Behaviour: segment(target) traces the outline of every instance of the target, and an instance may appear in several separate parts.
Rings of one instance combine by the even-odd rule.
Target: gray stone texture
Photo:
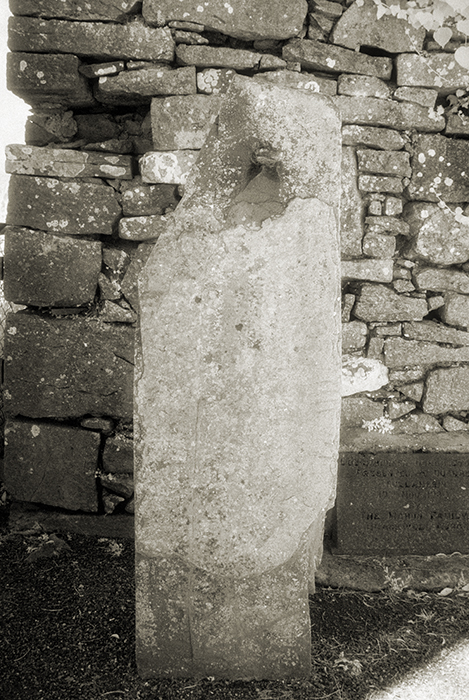
[[[357,150],[358,169],[363,172],[402,177],[410,177],[412,173],[409,160],[409,154],[406,152],[367,149],[365,150]]]
[[[367,259],[363,260],[343,261],[341,267],[342,280],[364,280],[372,282],[391,283],[393,278],[393,260]]]
[[[139,21],[135,21],[124,24],[116,24],[100,22],[81,22],[61,20],[44,20],[33,17],[12,17],[9,21],[9,49],[15,52],[59,53],[74,54],[79,46],[80,55],[102,60],[115,59],[133,59],[159,62],[171,62],[174,54],[174,41],[168,27],[152,28]]]
[[[286,87],[315,92],[331,96],[337,94],[337,82],[333,79],[308,73],[304,74],[289,70],[276,70],[274,71],[267,71],[254,76],[254,80],[266,80],[280,87]]]
[[[129,474],[133,473],[133,440],[130,439],[120,434],[116,434],[115,436],[107,438],[103,453],[103,470],[108,473],[119,474]]]
[[[403,338],[395,337],[385,339],[384,349],[385,363],[389,368],[398,369],[403,369],[407,367],[424,366],[443,364],[449,364],[461,362],[469,362],[469,348],[466,346],[457,348],[441,346],[435,343],[415,340],[407,340]]]
[[[185,184],[187,178],[199,155],[199,150],[177,150],[175,151],[158,151],[146,153],[139,161],[139,168],[143,182],[157,184]]]
[[[337,46],[329,45],[319,41],[299,39],[293,39],[282,49],[282,55],[285,60],[301,63],[302,68],[309,70],[317,70],[329,73],[347,73],[368,75],[386,80],[391,77],[392,67],[392,59],[385,57],[376,57],[370,56]]]
[[[10,177],[7,223],[12,225],[34,228],[62,234],[94,234],[111,235],[121,215],[121,209],[115,191],[109,186],[101,182],[91,183],[78,180],[60,180],[52,178],[16,175]]]
[[[75,0],[10,0],[10,9],[13,15],[26,15],[44,18],[54,18],[85,21],[93,20],[98,21],[125,21],[129,15],[137,11],[141,0],[87,0],[87,2],[79,3]]]
[[[359,350],[365,346],[367,338],[367,327],[365,323],[358,321],[353,321],[342,324],[342,352],[347,353]]]
[[[357,163],[354,149],[350,147],[344,147],[342,150],[342,162],[341,173],[342,193],[340,214],[341,234],[341,258],[344,259],[360,257],[362,252],[361,248],[363,235],[363,221],[364,205],[357,186]]]
[[[122,291],[126,299],[131,305],[134,310],[138,311],[138,291],[137,286],[138,278],[154,246],[154,242],[148,243],[144,242],[139,244],[136,250],[132,254],[130,263],[127,268],[121,284]]]
[[[452,292],[444,293],[444,305],[438,309],[439,316],[447,324],[461,328],[469,329],[469,297],[465,294],[459,294]]]
[[[382,401],[373,401],[372,399],[362,396],[348,396],[342,398],[341,407],[342,405],[341,416],[341,427],[345,428],[358,426],[362,427],[364,421],[372,421],[383,417],[384,411],[384,406]]]
[[[430,89],[407,87],[399,87],[394,91],[393,98],[399,101],[414,102],[430,109],[434,109],[436,101],[438,97],[438,91]]]
[[[354,309],[354,313],[357,318],[367,322],[386,321],[421,320],[428,313],[426,301],[423,299],[414,298],[398,294],[389,288],[383,285],[365,283],[362,287],[361,291]]]
[[[386,15],[377,19],[377,7],[373,0],[366,0],[360,4],[355,1],[343,14],[334,27],[331,39],[335,44],[339,44],[353,50],[357,49],[362,46],[373,47],[384,50],[390,53],[397,53],[410,52],[422,50],[426,34],[424,27],[416,29],[406,21],[393,16]]]
[[[388,259],[392,258],[395,253],[396,247],[396,242],[394,237],[378,233],[366,233],[362,242],[362,250],[364,255],[373,258]]]
[[[98,278],[102,264],[102,242],[81,240],[23,228],[8,227],[4,228],[5,240],[4,294],[7,300],[11,302],[42,307],[78,306],[92,302],[96,293]]]
[[[404,53],[396,57],[397,79],[397,86],[433,88],[444,94],[454,93],[458,89],[465,89],[469,82],[469,72],[456,62],[452,53],[442,53],[433,52],[426,54]]]
[[[202,148],[209,131],[216,119],[221,103],[221,96],[194,95],[192,96],[175,96],[164,98],[156,98],[152,100],[151,107],[152,133],[153,146],[156,151],[187,149],[195,150]]]
[[[33,418],[48,417],[76,417],[88,414],[130,418],[132,414],[133,352],[133,329],[125,326],[110,326],[93,319],[77,318],[54,318],[18,313],[7,315],[5,335],[5,381],[4,410],[9,415],[20,415]]]
[[[448,265],[464,263],[469,259],[469,226],[457,222],[453,213],[434,204],[430,203],[412,202],[406,206],[404,214],[405,219],[410,226],[410,233],[411,239],[410,244],[406,251],[406,255],[414,260],[419,260],[438,265]]]
[[[126,217],[120,220],[119,225],[119,238],[126,240],[139,241],[155,240],[168,228],[168,217],[157,215],[148,216]]]
[[[388,150],[401,150],[407,141],[399,131],[395,130],[378,127],[370,127],[351,124],[344,124],[342,128],[342,135],[343,145],[364,147]]]
[[[28,117],[25,127],[25,142],[32,145],[41,146],[53,143],[61,143],[70,141],[77,132],[78,128],[77,122],[74,118],[72,111],[47,114],[33,114]]]
[[[368,234],[384,234],[388,236],[409,236],[409,225],[407,222],[392,216],[380,215],[382,216],[368,216],[365,220],[365,229]]]
[[[361,174],[358,178],[358,186],[361,191],[369,193],[378,193],[382,192],[392,194],[399,194],[403,192],[404,186],[401,178],[398,178],[387,176],[365,175]]]
[[[33,502],[73,510],[98,512],[98,498],[95,475],[97,469],[100,444],[99,434],[73,427],[49,423],[20,420],[8,420],[5,429],[5,468],[4,481],[10,495],[19,500]]]
[[[230,68],[238,71],[259,68],[262,54],[244,49],[235,49],[226,47],[210,46],[192,46],[180,44],[176,47],[176,56],[180,64],[187,66],[195,66],[199,68],[213,67]]]
[[[434,132],[442,131],[445,127],[445,120],[443,116],[434,114],[426,108],[414,103],[398,102],[373,98],[352,97],[344,95],[339,95],[334,98],[335,106],[339,109],[344,124],[354,124],[368,126],[385,127],[398,130],[406,130],[419,129],[423,131]]]
[[[223,68],[207,68],[197,72],[196,78],[197,84],[197,89],[199,93],[210,95],[219,95],[227,91],[232,78],[235,74],[234,70]],[[284,71],[277,71],[281,73]]]
[[[163,214],[167,208],[174,209],[179,201],[177,194],[177,188],[173,185],[147,185],[139,177],[133,179],[131,183],[123,183],[121,186],[122,197],[121,198],[122,212],[124,216],[148,216],[152,214]]]
[[[288,4],[281,0],[231,0],[230,4],[222,0],[213,0],[209,3],[202,4],[195,0],[180,0],[176,3],[172,0],[143,0],[143,16],[149,24],[162,25],[175,20],[181,20],[203,24],[208,29],[212,29],[232,37],[249,41],[266,39],[286,39],[297,35],[301,32],[308,9],[306,0],[289,0]]]
[[[49,111],[54,108],[61,109],[84,107],[91,107],[95,102],[90,88],[84,76],[79,73],[80,60],[74,55],[58,55],[38,53],[26,53],[16,52],[7,54],[7,86],[10,91],[35,107]]]
[[[426,382],[426,389],[423,401],[423,410],[429,413],[440,414],[452,411],[456,412],[462,410],[467,410],[469,407],[469,366],[463,366],[462,367],[440,368],[436,369],[429,373]]]
[[[6,149],[6,158],[5,169],[7,173],[26,175],[34,175],[51,177],[74,178],[86,178],[90,177],[113,178],[128,180],[132,179],[132,162],[129,156],[112,155],[66,149],[42,148],[33,146],[9,145]]]
[[[191,95],[197,92],[195,68],[189,66],[173,69],[166,66],[156,65],[151,67],[124,71],[115,76],[107,76],[100,78],[95,93],[96,99],[102,102],[109,101],[114,104],[127,103],[126,100],[147,103],[151,101],[151,97],[158,95]]]
[[[391,99],[392,95],[392,91],[389,84],[378,78],[364,75],[343,74],[338,76],[337,87],[337,94],[361,97],[372,97],[384,99]]]
[[[456,292],[462,294],[469,294],[469,275],[463,271],[458,269],[441,269],[428,267],[418,269],[413,275],[413,280],[418,289],[442,292]]]
[[[469,200],[469,169],[467,165],[469,157],[469,143],[463,140],[448,138],[444,136],[435,134],[419,134],[413,138],[412,177],[408,189],[408,194],[411,199],[437,202],[439,198],[446,202],[463,202]]]
[[[332,500],[340,408],[339,285],[339,246],[336,216],[340,200],[340,122],[327,97],[261,84],[237,76],[226,95],[219,116],[219,131],[212,131],[189,178],[171,230],[160,237],[140,279],[141,334],[136,387],[136,491],[138,664],[143,676],[212,676],[230,678],[267,678],[310,675],[310,624],[307,610],[308,574],[320,552],[325,511]],[[252,159],[257,160],[260,172],[252,178]],[[269,606],[259,604],[269,594]]]
[[[458,346],[469,346],[469,333],[466,331],[462,331],[450,328],[440,323],[433,321],[426,321],[422,322],[407,322],[403,324],[403,336],[410,339],[423,340],[436,343],[448,344]]]

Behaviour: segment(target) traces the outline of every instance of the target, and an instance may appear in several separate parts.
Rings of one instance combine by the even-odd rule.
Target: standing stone
[[[209,3],[202,3],[197,0],[143,0],[143,16],[149,24],[163,25],[175,20],[181,20],[203,24],[205,28],[215,30],[232,37],[249,41],[264,39],[286,39],[301,33],[308,9],[306,0],[248,0],[232,0],[228,2],[221,0],[213,0]]]
[[[175,213],[173,224],[157,243],[140,280],[140,331],[135,408],[136,440],[137,658],[142,676],[211,676],[235,679],[299,677],[310,674],[310,622],[308,610],[308,584],[320,554],[325,512],[333,498],[337,455],[340,408],[340,329],[339,248],[336,218],[340,201],[340,120],[326,97],[235,78],[222,106],[217,130],[212,130],[187,183],[185,195]],[[259,167],[253,175],[253,158]]]
[[[86,241],[23,228],[8,227],[4,229],[5,239],[4,295],[6,299],[17,304],[24,304],[42,307],[78,306],[92,302],[96,293],[98,278],[102,264],[102,243],[98,241]]]
[[[7,421],[5,432],[5,484],[13,497],[19,500],[44,504],[68,509],[94,512],[98,511],[98,498],[95,475],[98,465],[98,459],[101,440],[99,434],[73,427],[42,422],[15,420]]]

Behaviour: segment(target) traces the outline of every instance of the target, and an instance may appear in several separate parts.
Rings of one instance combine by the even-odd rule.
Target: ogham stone
[[[147,23],[159,26],[180,20],[204,24],[205,28],[215,30],[232,37],[249,41],[264,39],[285,39],[298,35],[301,31],[309,8],[305,0],[243,0],[215,0],[203,3],[197,0],[144,0],[142,11]]]
[[[257,83],[237,75],[222,104],[217,128],[212,129],[186,184],[184,196],[170,224],[153,249],[139,283],[141,345],[137,351],[135,410],[137,653],[139,672],[144,676],[208,676],[236,679],[300,677],[310,674],[310,622],[308,610],[308,581],[314,581],[314,563],[320,555],[325,511],[333,501],[337,455],[341,381],[339,245],[337,219],[340,197],[340,120],[326,97]]]

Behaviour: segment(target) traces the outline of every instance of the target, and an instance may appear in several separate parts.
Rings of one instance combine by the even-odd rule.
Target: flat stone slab
[[[394,337],[385,339],[384,350],[385,362],[388,367],[396,369],[415,366],[427,366],[442,363],[448,363],[469,362],[469,348],[466,346],[457,348],[453,347],[448,347],[429,342]]]
[[[342,138],[344,146],[356,146],[388,150],[399,150],[404,147],[406,140],[399,131],[395,130],[378,127],[370,127],[351,124],[345,124],[342,129]]]
[[[215,0],[204,5],[194,0],[180,0],[176,3],[172,0],[143,0],[143,16],[149,24],[167,24],[172,21],[187,21],[203,24],[205,28],[215,30],[232,37],[249,41],[264,39],[285,39],[298,35],[302,29],[308,9],[306,0],[290,0],[287,4],[282,0],[251,0],[248,4],[243,0],[232,0],[228,3],[223,0]]]
[[[192,95],[190,96],[173,96],[165,98],[156,98],[152,100],[151,107],[152,139],[155,151],[174,150],[184,149],[195,150],[202,148],[209,131],[216,119],[221,103],[221,97],[214,95]]]
[[[396,57],[397,79],[398,86],[434,88],[443,94],[450,94],[459,89],[464,89],[469,83],[469,72],[457,63],[452,53],[442,53],[432,52],[425,55],[414,53],[404,53]]]
[[[333,42],[354,50],[364,46],[379,48],[391,53],[415,52],[422,49],[426,33],[423,27],[416,29],[406,21],[390,15],[381,16],[378,20],[377,11],[377,5],[371,0],[365,0],[361,3],[355,2],[344,12],[335,25],[331,37]]]
[[[425,555],[456,552],[469,553],[469,535],[467,526],[469,518],[469,467],[465,455],[449,454],[406,454],[404,461],[401,454],[349,454],[342,454],[340,464],[337,497],[337,536],[338,552],[345,554],[416,554]]]
[[[401,434],[393,434],[393,432],[379,431],[371,431],[361,428],[347,428],[341,432],[341,452],[356,452],[360,453],[371,452],[406,452],[414,452],[459,453],[466,454],[469,450],[469,431],[465,430],[458,431],[431,433]]]
[[[336,215],[340,199],[340,123],[327,98],[235,77],[220,110],[218,130],[212,129],[187,182],[185,192],[167,232],[160,237],[140,278],[139,290],[142,345],[138,352],[135,423],[138,437],[136,441],[137,657],[143,676],[206,676],[247,679],[302,676],[310,673],[310,635],[306,601],[311,560],[306,551],[319,553],[324,515],[332,496],[340,406],[339,289],[339,246]],[[275,614],[259,602],[268,595],[275,603]],[[260,170],[252,175],[253,158]],[[316,328],[309,318],[320,318]]]
[[[5,427],[5,454],[4,481],[9,493],[16,499],[64,508],[70,510],[79,510],[95,513],[98,509],[98,498],[95,473],[97,468],[100,443],[100,434],[73,427],[48,423],[19,420],[8,420]]]
[[[112,100],[116,104],[127,97],[139,101],[150,102],[152,97],[156,95],[186,95],[195,94],[197,90],[196,83],[196,73],[194,68],[190,66],[174,69],[154,65],[154,67],[142,68],[138,70],[130,70],[124,71],[115,76],[105,76],[100,78],[95,92],[96,98],[100,101]]]
[[[45,20],[33,17],[12,17],[9,21],[9,47],[11,51],[42,53],[74,53],[79,46],[81,56],[88,56],[104,60],[111,59],[130,59],[165,62],[172,61],[174,53],[174,41],[168,27],[151,28],[140,22],[130,22],[124,25],[100,22],[90,22],[58,20]]]
[[[354,124],[368,126],[387,127],[402,131],[414,129],[419,129],[423,131],[434,132],[442,131],[445,127],[445,121],[444,117],[418,104],[385,100],[339,95],[332,99],[339,110],[344,124]]]
[[[392,70],[392,59],[385,57],[375,57],[355,52],[351,50],[317,41],[302,39],[294,39],[283,47],[282,56],[286,61],[300,62],[302,67],[307,70],[317,70],[329,73],[348,73],[369,75],[386,80],[390,78]]]
[[[446,202],[466,202],[469,197],[469,170],[467,166],[469,155],[469,144],[465,141],[434,134],[420,134],[413,139],[412,176],[407,192],[411,199],[437,202],[439,198]]]
[[[5,241],[4,292],[6,300],[11,302],[42,307],[79,306],[92,302],[95,296],[102,263],[102,242],[96,241],[78,240],[74,238],[58,236],[40,231],[7,226],[4,230]]]
[[[469,406],[469,400],[468,396],[469,388],[469,367],[463,365],[462,367],[440,368],[434,370],[429,373],[426,382],[426,390],[424,400],[422,405],[425,412],[438,414],[466,410]]]
[[[7,173],[25,175],[37,175],[51,177],[80,178],[90,177],[113,178],[127,180],[132,179],[132,159],[128,156],[103,154],[94,152],[78,151],[68,149],[46,148],[18,145],[8,145],[5,152],[6,156],[5,169]]]
[[[354,313],[357,318],[367,322],[381,322],[411,320],[421,321],[428,312],[427,304],[425,299],[413,298],[398,294],[384,285],[372,284],[364,284],[354,309]]]
[[[310,73],[299,73],[289,70],[275,70],[257,74],[252,78],[255,80],[266,80],[280,87],[294,88],[297,90],[307,90],[313,92],[319,92],[323,95],[337,95],[337,81]]]
[[[112,326],[95,320],[80,318],[52,318],[18,313],[7,315],[5,335],[5,381],[4,410],[9,415],[20,415],[33,418],[48,417],[77,417],[89,414],[128,418],[132,417],[133,344],[134,330],[126,326]]]
[[[176,55],[178,60],[182,65],[189,66],[195,66],[199,68],[214,67],[230,68],[236,70],[245,70],[259,68],[263,55],[246,49],[234,49],[226,47],[206,46],[191,46],[183,44],[179,44],[176,48]]]
[[[46,18],[56,18],[85,21],[91,20],[104,21],[125,21],[129,14],[136,12],[141,0],[89,0],[85,3],[77,4],[76,0],[10,0],[10,9],[13,15],[25,15]]]
[[[95,183],[60,180],[53,178],[22,175],[12,175],[10,178],[7,223],[16,226],[26,227],[68,235],[85,234],[111,235],[122,212],[115,192],[113,188],[101,182]]]
[[[38,53],[15,52],[7,54],[7,89],[30,104],[38,107],[47,105],[49,112],[52,106],[61,109],[76,107],[91,107],[95,102],[90,88],[86,79],[79,71],[80,61],[76,55],[61,55]]]
[[[386,260],[372,259],[359,260],[343,261],[341,267],[341,275],[343,280],[364,280],[372,282],[391,283],[393,278],[393,259]]]

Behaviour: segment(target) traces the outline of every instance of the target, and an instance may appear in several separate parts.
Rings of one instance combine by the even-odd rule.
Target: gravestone
[[[469,554],[469,462],[466,454],[440,453],[406,453],[404,460],[402,454],[394,453],[367,454],[361,453],[346,453],[341,456],[337,496],[337,534],[338,554],[354,554],[401,555],[408,554],[431,555],[442,553],[450,554],[455,551]]]
[[[137,662],[142,677],[206,677],[237,679],[301,677],[310,674],[310,624],[307,587],[321,552],[325,512],[334,500],[340,407],[340,339],[338,207],[340,200],[340,121],[328,98],[236,77],[222,104],[219,116],[187,181],[184,197],[154,248],[139,281],[140,343],[136,356],[135,419]]]

